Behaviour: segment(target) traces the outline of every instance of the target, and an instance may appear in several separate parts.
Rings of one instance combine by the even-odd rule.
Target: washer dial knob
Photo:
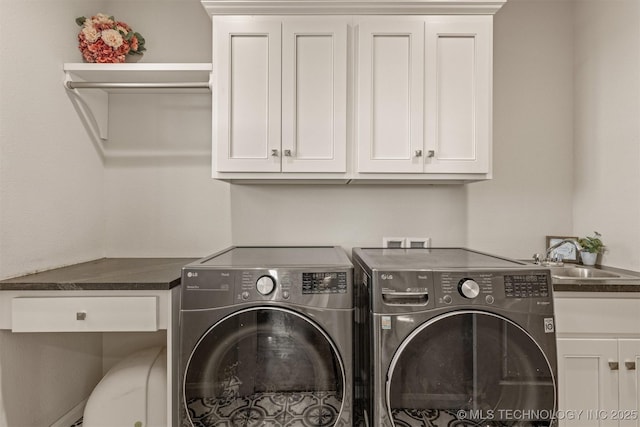
[[[472,279],[465,278],[460,281],[458,285],[458,290],[461,295],[465,298],[470,299],[476,298],[480,293],[480,289],[478,283]]]
[[[271,293],[275,288],[275,279],[270,276],[266,275],[259,278],[256,283],[256,289],[259,293],[263,295],[267,295]]]

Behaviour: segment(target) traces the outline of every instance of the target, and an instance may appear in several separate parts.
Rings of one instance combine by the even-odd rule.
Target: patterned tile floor
[[[435,410],[413,409],[403,409],[401,410],[394,410],[392,414],[395,427],[539,427],[549,427],[549,421],[523,421],[519,420],[511,421],[479,420],[474,420],[462,418],[458,418],[456,410]]]
[[[233,399],[199,398],[190,400],[187,404],[191,419],[195,427],[327,427],[335,425],[342,404],[335,392],[292,392],[290,393],[258,393],[248,396],[239,396]]]

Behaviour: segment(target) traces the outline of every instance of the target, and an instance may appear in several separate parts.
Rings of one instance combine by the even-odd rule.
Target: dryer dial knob
[[[275,288],[275,279],[270,276],[266,275],[259,278],[256,283],[256,288],[259,293],[263,295],[267,295],[271,293]]]
[[[464,297],[468,299],[473,299],[477,297],[480,293],[480,289],[478,283],[471,279],[463,279],[459,282],[458,287],[459,293]]]

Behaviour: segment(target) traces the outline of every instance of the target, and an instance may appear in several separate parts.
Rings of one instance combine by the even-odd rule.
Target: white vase
[[[581,254],[582,263],[585,265],[591,266],[595,265],[598,253],[595,253],[582,251]]]

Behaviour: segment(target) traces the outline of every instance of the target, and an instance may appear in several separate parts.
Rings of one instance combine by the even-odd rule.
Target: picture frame
[[[552,260],[556,255],[560,255],[562,257],[562,261],[568,263],[579,263],[579,254],[575,246],[569,243],[566,243],[553,250],[549,254],[549,256]],[[567,239],[578,240],[577,236],[546,236],[546,248],[548,248],[555,244]]]

